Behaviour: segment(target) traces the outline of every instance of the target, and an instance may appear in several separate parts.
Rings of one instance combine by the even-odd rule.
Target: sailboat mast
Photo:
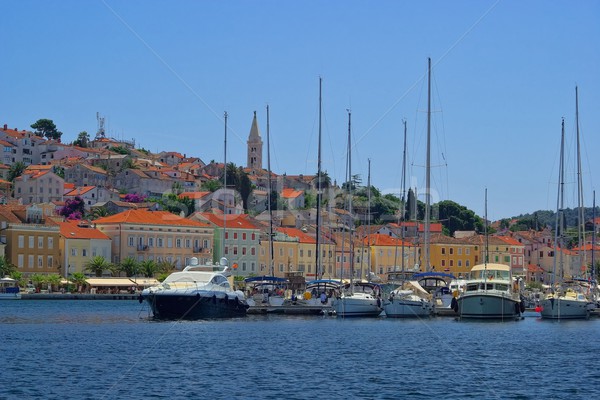
[[[593,208],[592,217],[593,225],[592,237],[591,260],[591,273],[590,282],[596,282],[595,259],[596,234],[596,208],[595,193],[595,189],[593,192]]]
[[[485,217],[484,224],[485,246],[484,262],[486,266],[489,261],[489,242],[487,230],[488,217],[487,212],[487,187],[485,190],[485,197],[484,201],[485,205],[484,213]]]
[[[426,172],[426,180],[425,195],[426,199],[425,214],[424,248],[425,254],[424,252],[425,258],[424,259],[426,271],[429,271],[431,267],[430,262],[430,198],[431,191],[430,184],[430,175],[431,161],[430,157],[431,147],[431,75],[431,58],[428,58],[428,92],[427,115],[427,127]]]
[[[321,148],[322,108],[322,78],[319,76],[319,111],[318,134],[318,154],[317,187],[316,212],[316,232],[315,273],[315,277],[318,279],[322,277],[324,272],[321,270],[320,259],[320,215],[322,182],[321,184],[322,177],[321,166]]]
[[[348,202],[348,211],[350,219],[349,246],[349,259],[350,279],[352,283],[354,277],[353,246],[353,235],[354,227],[352,205],[352,194],[353,196],[352,185],[351,150],[352,149],[351,142],[351,111],[347,109],[348,113],[348,145],[347,164],[347,168]],[[351,293],[353,289],[351,284]]]
[[[274,277],[274,269],[273,258],[274,254],[273,231],[273,220],[271,199],[272,193],[271,169],[270,158],[270,135],[269,112],[269,105],[266,106],[267,122],[267,151],[268,187],[267,206],[268,204],[269,220],[270,224],[269,229],[269,265],[270,275]]]
[[[368,162],[368,178],[367,183],[368,197],[367,218],[368,218],[367,222],[367,226],[368,238],[369,238],[367,248],[368,253],[370,256],[370,242],[371,228],[370,230],[371,224],[371,160],[369,157]],[[362,262],[361,265],[360,274],[361,280],[363,276]],[[369,263],[368,267],[370,273],[375,271],[371,271],[371,267]]]
[[[402,188],[402,211],[399,220],[403,222],[405,220],[406,206],[406,162],[407,140],[407,121],[403,119],[404,131],[403,157],[401,186]],[[402,269],[403,276],[404,276],[405,264],[405,257],[404,238],[405,240],[404,227],[399,223],[401,231],[402,249],[401,255],[402,259],[401,261]]]
[[[577,156],[578,199],[578,246],[580,250],[579,259],[580,259],[580,263],[579,267],[587,266],[586,253],[584,249],[585,244],[584,221],[584,203],[583,194],[582,171],[581,165],[580,144],[579,117],[578,119],[578,86],[575,87],[576,99],[576,112],[575,116],[576,120],[576,134]]]
[[[557,269],[556,256],[560,250],[560,258],[558,266],[561,276],[561,278],[564,277],[562,253],[563,255],[562,244],[563,225],[564,189],[564,139],[565,135],[564,124],[564,119],[563,117],[561,127],[561,139],[559,165],[559,180],[557,202],[557,208],[555,237],[554,254],[555,254],[553,266],[552,286],[555,282]]]
[[[223,242],[222,240],[223,245],[221,251],[221,257],[224,257],[225,251],[226,226],[227,222],[227,128],[228,114],[226,110],[224,113],[224,176],[223,180],[224,192],[224,211],[223,234]]]

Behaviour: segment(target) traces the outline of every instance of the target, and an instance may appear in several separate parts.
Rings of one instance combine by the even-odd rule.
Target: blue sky
[[[579,86],[580,124],[585,201],[590,207],[599,165],[600,133],[600,1],[178,1],[0,1],[1,28],[0,51],[0,124],[25,129],[39,118],[52,118],[68,143],[82,131],[96,135],[96,111],[105,116],[109,136],[135,140],[139,146],[152,151],[176,151],[208,161],[223,159],[223,111],[228,111],[228,160],[242,166],[246,164],[246,142],[255,110],[261,131],[266,140],[266,104],[270,109],[272,171],[281,174],[313,174],[317,171],[318,79],[323,78],[323,169],[341,184],[345,175],[347,109],[352,109],[353,171],[367,181],[367,159],[371,159],[371,183],[385,192],[399,192],[401,178],[403,118],[408,125],[408,182],[422,192],[424,187],[427,57],[433,58],[432,185],[434,201],[451,199],[483,216],[484,190],[488,188],[488,217],[496,219],[544,209],[555,210],[561,116],[565,118],[570,167],[574,163],[575,85]]]

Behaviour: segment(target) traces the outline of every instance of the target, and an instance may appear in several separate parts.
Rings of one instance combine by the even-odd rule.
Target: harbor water
[[[327,316],[250,315],[244,318],[202,321],[153,321],[147,307],[135,301],[18,300],[0,302],[0,321],[2,365],[0,376],[0,399],[309,399],[570,399],[600,398],[600,378],[598,372],[598,358],[600,354],[600,318],[578,321],[546,321],[530,313],[523,320],[507,322],[461,321],[448,317],[437,317],[425,320],[372,319],[345,319]]]

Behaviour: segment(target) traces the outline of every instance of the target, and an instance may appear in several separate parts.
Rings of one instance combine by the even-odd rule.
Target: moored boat
[[[426,291],[415,281],[407,281],[401,286],[391,292],[388,298],[384,302],[383,307],[385,314],[388,318],[426,317],[430,316],[433,311],[433,305],[431,302],[431,295]]]
[[[0,300],[14,300],[21,299],[20,289],[16,280],[8,277],[0,278]]]
[[[221,271],[206,270],[207,267],[198,265],[198,259],[193,257],[183,271],[170,274],[161,284],[143,290],[140,296],[140,301],[145,300],[151,307],[154,317],[158,319],[188,319],[221,318],[245,316],[248,306],[244,293],[238,290],[233,290],[227,277],[231,275],[231,270],[227,265],[227,260],[223,258],[220,263]]]
[[[350,282],[344,286],[340,294],[333,300],[333,307],[337,317],[378,317],[382,312],[381,289],[378,284],[367,282]]]
[[[470,278],[465,285],[465,289],[452,304],[454,309],[461,318],[494,319],[516,319],[524,310],[524,305],[521,301],[517,283],[512,280],[510,266],[492,263],[475,265],[471,270]]]

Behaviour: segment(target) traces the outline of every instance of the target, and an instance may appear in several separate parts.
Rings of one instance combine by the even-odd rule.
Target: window
[[[301,249],[299,251],[299,256],[302,257],[304,256],[304,251],[305,250]]]
[[[234,240],[238,239],[238,233],[236,232],[233,233],[233,238]]]
[[[33,249],[34,247],[34,236],[28,236],[28,248]]]
[[[19,235],[18,238],[18,248],[24,248],[24,237],[23,235]]]
[[[443,246],[441,249],[441,254],[444,255],[446,254],[445,248]]]
[[[167,246],[168,248],[172,248],[173,246],[173,240],[170,236],[168,239],[167,237]]]
[[[226,240],[227,239],[229,238],[229,232],[225,232],[225,236],[224,234]]]
[[[283,248],[279,248],[279,256],[283,257],[284,253],[284,249]]]
[[[38,246],[37,244],[38,249],[42,249],[43,247],[44,238],[40,236],[39,238],[38,236]]]
[[[148,246],[150,247],[154,247],[154,238],[150,237],[149,239],[148,237]]]
[[[289,250],[288,248],[288,253],[289,257],[293,257],[293,250],[291,247]],[[323,255],[324,257],[324,254]]]
[[[157,238],[157,247],[163,247],[163,239],[161,238]]]
[[[236,255],[238,254],[238,248],[239,247],[235,246],[233,248],[233,254]]]
[[[251,255],[254,256],[256,255],[256,251],[255,247],[252,247],[251,250]]]
[[[28,255],[28,266],[29,268],[33,268],[34,266],[34,256],[32,255]]]
[[[256,236],[255,233],[252,233],[251,238],[252,241],[254,241]]]
[[[246,233],[242,233],[242,240],[244,240],[245,242],[246,238]]]
[[[246,255],[246,247],[242,247],[242,255]]]
[[[460,255],[462,255],[462,248],[458,248],[457,250],[457,254]]]
[[[175,240],[175,246],[176,248],[180,248],[182,247],[181,244],[181,238],[180,240],[179,238]]]
[[[53,265],[53,256],[48,256],[47,259],[47,265],[48,267],[52,267]]]
[[[87,249],[82,249],[82,255],[83,257],[87,257]]]
[[[191,240],[189,239],[185,239],[185,246],[186,248],[190,248],[191,246]]]
[[[39,255],[37,258],[37,263],[38,268],[43,268],[43,256]]]
[[[470,255],[470,248],[466,248],[465,250],[465,254],[468,255]]]
[[[71,248],[71,256],[77,256],[77,249],[75,248]]]
[[[129,236],[128,239],[128,245],[129,247],[133,247],[134,245],[135,238],[131,236]]]
[[[284,272],[284,264],[280,263],[279,266],[279,272]]]
[[[17,264],[18,268],[23,268],[24,264],[24,256],[23,254],[19,254],[17,257]]]
[[[505,256],[504,258],[504,262],[509,263],[510,261],[510,256]]]
[[[455,249],[451,248],[449,249],[449,253],[451,256],[454,252],[452,251]]]

